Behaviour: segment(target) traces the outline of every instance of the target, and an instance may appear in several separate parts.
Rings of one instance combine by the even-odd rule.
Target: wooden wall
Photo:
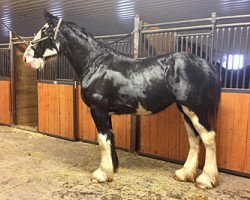
[[[15,79],[15,88],[16,102],[15,100],[16,108],[16,124],[19,125],[36,127],[37,125],[37,114],[38,116],[37,109],[37,74],[36,70],[33,70],[25,66],[25,64],[23,61],[23,52],[25,51],[26,45],[15,45],[14,47]]]
[[[4,124],[9,125],[11,124],[11,96],[10,81],[8,80],[0,80],[0,124]]]
[[[81,98],[80,91],[80,86],[78,86],[77,91],[77,138],[81,140],[89,141],[93,141],[93,142],[97,141],[97,131],[94,123],[90,113],[90,109],[85,105]],[[112,124],[114,132],[116,145],[118,147],[126,149],[130,149],[130,144],[131,122],[131,116],[129,115],[116,115],[112,116]]]
[[[222,93],[218,116],[217,117],[216,132],[218,166],[221,168],[250,174],[250,98],[250,94],[236,93]],[[185,161],[189,147],[187,135],[181,116],[175,105],[172,106],[160,113],[150,116],[145,116],[141,117],[140,140],[140,151],[141,153],[179,161]],[[202,147],[202,151],[200,157],[200,164],[204,164],[204,147]]]
[[[42,83],[38,83],[38,131],[44,133],[50,134],[58,136],[65,138],[74,139],[74,109],[73,105],[74,93],[73,95],[74,90],[73,85],[53,84]]]

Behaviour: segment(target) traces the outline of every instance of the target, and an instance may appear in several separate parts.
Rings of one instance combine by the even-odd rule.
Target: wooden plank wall
[[[37,79],[36,70],[31,70],[30,68],[26,67],[24,62],[23,61],[23,52],[25,51],[26,45],[22,45],[20,44],[14,46],[14,52],[15,74],[15,79],[16,109],[16,124],[19,125],[36,127],[37,125],[37,114],[38,116],[37,109]]]
[[[81,140],[90,141],[97,141],[97,131],[95,125],[91,116],[89,108],[85,105],[81,98],[80,91],[80,86],[77,86],[77,131],[77,138]],[[115,138],[116,146],[122,148],[126,149],[130,149],[130,143],[131,121],[131,116],[129,115],[116,115],[112,116],[112,122]]]
[[[216,131],[217,135],[216,142],[217,140],[217,149],[218,167],[239,172],[250,173],[250,94],[236,93],[222,93],[218,116],[217,117]],[[189,147],[187,135],[181,116],[175,105],[172,106],[160,113],[150,116],[145,116],[141,117],[140,140],[140,152],[146,154],[179,161],[185,161]],[[203,146],[200,158],[200,164],[204,164],[204,148]]]
[[[50,134],[65,138],[74,139],[74,106],[73,108],[74,93],[73,95],[74,90],[73,85],[53,84],[42,83],[38,83],[38,131],[44,133]]]
[[[8,80],[0,80],[0,124],[4,124],[9,125],[11,124],[11,98],[10,85],[10,81]]]

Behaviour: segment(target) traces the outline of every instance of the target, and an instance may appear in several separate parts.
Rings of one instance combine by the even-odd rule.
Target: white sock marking
[[[203,170],[203,174],[198,177],[199,181],[203,183],[207,186],[211,185],[211,183],[216,184],[217,180],[218,173],[216,157],[216,147],[215,136],[215,132],[211,130],[211,131],[206,130],[206,128],[199,123],[199,119],[195,113],[184,106],[182,106],[182,108],[185,114],[189,117],[193,124],[195,128],[199,134],[206,149],[205,164]],[[210,183],[207,182],[210,181]]]

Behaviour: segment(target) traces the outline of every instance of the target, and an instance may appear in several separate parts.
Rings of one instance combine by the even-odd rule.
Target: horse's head
[[[63,48],[62,48],[64,39],[61,33],[63,21],[57,17],[54,16],[45,10],[45,11],[44,15],[47,21],[47,22],[38,32],[35,36],[33,40],[29,45],[25,51],[23,57],[24,60],[26,64],[27,65],[33,68],[38,69],[44,67],[45,63],[45,60],[50,57],[56,56],[62,53],[63,52]]]

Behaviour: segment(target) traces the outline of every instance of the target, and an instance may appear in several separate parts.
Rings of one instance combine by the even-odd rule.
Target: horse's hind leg
[[[199,135],[196,135],[195,132],[194,128],[191,121],[190,120],[185,114],[182,114],[182,115],[186,129],[188,134],[188,138],[190,147],[188,155],[185,163],[183,167],[175,172],[175,179],[182,181],[186,181],[195,182],[196,176],[197,178],[198,164],[198,158],[200,142],[200,139]],[[179,110],[182,112],[183,112],[181,109]]]
[[[91,108],[91,113],[95,123],[98,130],[98,139],[101,155],[101,161],[99,167],[92,175],[92,182],[99,183],[110,181],[112,181],[114,172],[117,170],[118,166],[118,158],[115,149],[114,135],[112,131],[112,128],[111,117],[108,115],[109,114],[101,109],[95,108]]]
[[[218,181],[218,172],[216,158],[216,149],[215,136],[215,132],[212,130],[208,130],[200,123],[199,119],[195,113],[184,106],[181,107],[183,111],[188,117],[192,122],[192,123],[196,130],[199,134],[204,145],[206,150],[205,163],[202,174],[196,179],[196,185],[201,188],[212,188],[212,187],[217,185]]]

